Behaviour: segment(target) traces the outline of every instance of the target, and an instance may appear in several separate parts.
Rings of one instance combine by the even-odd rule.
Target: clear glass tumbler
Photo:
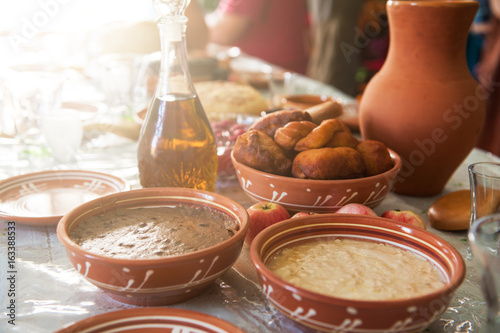
[[[470,221],[471,225],[478,219],[485,216],[493,214],[499,211],[500,205],[500,163],[492,162],[479,162],[469,165],[468,169],[471,194],[471,216]]]
[[[479,283],[487,306],[487,327],[483,332],[492,333],[496,333],[500,332],[500,251],[500,214],[495,214],[482,217],[474,221],[469,230],[468,237],[474,260],[477,266],[478,270]]]

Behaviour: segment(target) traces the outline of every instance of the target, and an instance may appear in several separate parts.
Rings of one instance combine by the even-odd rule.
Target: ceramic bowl
[[[304,211],[324,213],[334,212],[344,205],[350,203],[360,203],[372,208],[381,203],[392,188],[402,164],[399,155],[393,151],[389,150],[395,166],[386,172],[373,176],[354,179],[334,180],[322,180],[302,179],[271,174],[254,169],[236,161],[233,154],[231,156],[238,180],[245,193],[255,202],[266,201],[278,202],[292,212]]]
[[[64,215],[57,227],[57,236],[65,247],[68,256],[74,268],[87,280],[103,290],[113,298],[122,302],[136,305],[149,306],[172,304],[191,298],[201,293],[217,278],[230,269],[238,257],[243,245],[249,226],[249,219],[245,208],[236,202],[219,194],[186,188],[146,188],[109,195],[83,204]],[[78,224],[93,215],[119,208],[132,208],[154,206],[178,205],[183,204],[208,207],[228,214],[236,219],[240,229],[229,239],[209,248],[180,255],[149,259],[122,259],[93,254],[72,241],[68,234]]]
[[[250,257],[257,270],[262,290],[269,300],[278,310],[291,319],[301,324],[321,331],[350,333],[391,332],[421,332],[446,310],[455,292],[464,280],[465,274],[465,265],[461,256],[455,248],[442,239],[428,231],[394,222],[385,218],[359,215],[335,214],[316,214],[305,217],[290,219],[271,226],[259,233],[253,241],[250,248]],[[282,248],[299,242],[324,237],[353,238],[369,241],[387,243],[415,253],[422,256],[435,265],[444,277],[445,283],[442,288],[422,296],[398,300],[374,301],[354,300],[323,295],[294,286],[274,274],[266,265],[270,258]]]

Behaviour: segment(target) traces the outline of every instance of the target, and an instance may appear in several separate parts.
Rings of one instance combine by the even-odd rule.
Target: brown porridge
[[[267,265],[274,273],[291,283],[302,288],[325,295],[349,299],[364,300],[389,300],[409,298],[430,293],[444,286],[444,280],[442,275],[435,266],[420,256],[411,252],[389,244],[350,239],[318,239],[285,248],[272,257]]]
[[[210,247],[230,238],[238,228],[236,220],[227,214],[207,207],[196,207],[186,206],[145,207],[129,209],[122,208],[92,216],[80,222],[69,234],[70,238],[83,248],[96,254],[118,258],[137,259],[149,259],[183,254]]]

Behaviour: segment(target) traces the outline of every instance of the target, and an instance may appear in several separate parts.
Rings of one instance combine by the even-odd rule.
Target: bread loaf
[[[214,81],[201,81],[194,84],[197,93],[205,112],[209,118],[218,118],[218,115],[230,113],[239,114],[248,114],[258,116],[264,111],[269,108],[268,102],[264,98],[256,89],[249,85],[240,83],[220,80]]]

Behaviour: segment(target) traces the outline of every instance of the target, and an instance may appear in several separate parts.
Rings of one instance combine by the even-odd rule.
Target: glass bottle
[[[150,106],[141,129],[138,146],[138,166],[140,183],[142,187],[185,187],[210,191],[214,191],[217,174],[217,162],[216,144],[211,127],[192,83],[188,67],[185,34],[187,19],[183,14],[190,0],[152,0],[160,14],[158,25],[161,41],[161,67],[153,101]]]

